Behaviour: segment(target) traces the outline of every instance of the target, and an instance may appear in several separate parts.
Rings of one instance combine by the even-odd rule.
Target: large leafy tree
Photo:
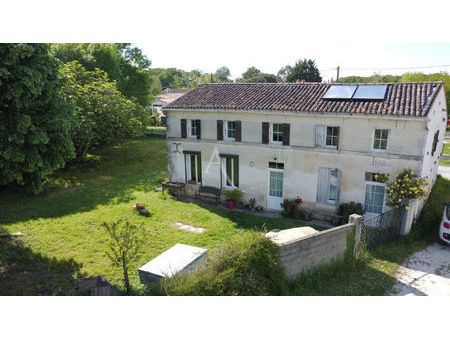
[[[286,82],[295,82],[298,80],[304,80],[307,82],[321,82],[322,78],[314,60],[308,59],[304,59],[302,60],[298,60],[294,66],[290,70],[286,78]]]
[[[92,71],[98,68],[106,72],[110,80],[116,81],[119,91],[128,98],[143,106],[147,106],[151,99],[151,92],[152,78],[148,71],[151,64],[150,60],[145,56],[139,48],[127,43],[114,44],[102,43],[83,43],[79,44],[53,44],[52,50],[56,58],[66,63],[72,61],[79,61],[87,70]]]
[[[58,94],[60,83],[58,76],[58,63],[49,55],[50,47],[46,44],[0,44],[0,186],[15,182],[20,185],[31,184],[35,190],[40,190],[42,177],[57,169],[65,166],[66,161],[74,156],[74,149],[70,137],[72,105],[59,98]]]
[[[218,82],[229,82],[230,70],[226,67],[225,66],[216,70],[215,74],[217,83]]]
[[[115,82],[110,81],[106,73],[99,69],[88,71],[77,61],[65,63],[60,75],[63,79],[62,94],[66,100],[73,103],[76,108],[73,117],[75,124],[71,134],[78,158],[84,156],[89,149],[98,145],[114,143],[116,140],[140,133],[147,124],[147,115],[141,106],[130,101],[118,90]]]
[[[249,67],[242,75],[242,79],[245,80],[247,80],[253,77],[258,76],[261,74],[261,71],[255,67],[253,66],[251,67]],[[247,81],[243,81],[245,82]]]

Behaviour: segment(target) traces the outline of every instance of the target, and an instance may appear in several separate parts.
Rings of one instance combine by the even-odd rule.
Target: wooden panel
[[[223,120],[217,120],[217,140],[223,140]]]
[[[197,139],[201,139],[201,120],[196,120],[197,137]]]
[[[290,124],[288,123],[284,123],[283,126],[283,145],[290,145]]]
[[[242,131],[241,121],[235,121],[235,141],[237,142],[241,142],[241,129]]]
[[[187,138],[187,126],[186,119],[181,119],[181,138]]]
[[[318,147],[324,147],[325,133],[325,126],[323,125],[316,125],[315,132],[315,146]]]
[[[262,143],[264,144],[268,144],[269,142],[269,123],[267,122],[262,122]]]
[[[322,203],[327,203],[328,201],[329,178],[329,168],[319,168],[318,175],[317,202]]]

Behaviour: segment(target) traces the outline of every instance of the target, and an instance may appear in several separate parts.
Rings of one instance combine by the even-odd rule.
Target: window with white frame
[[[239,186],[239,158],[237,157],[230,157],[226,156],[228,157],[223,157],[223,170],[222,170],[224,177],[224,182],[226,187],[233,188],[238,188]]]
[[[325,143],[326,147],[333,148],[337,148],[339,143],[339,131],[340,133],[339,127],[337,127],[327,126],[326,131],[326,141]]]
[[[274,123],[271,125],[272,129],[271,127],[272,138],[271,136],[272,143],[277,144],[282,144],[283,142],[283,124],[278,123]]]
[[[376,150],[381,151],[385,151],[389,148],[388,147],[389,129],[376,129],[374,133],[374,138],[373,149]]]
[[[385,193],[386,187],[384,183],[374,182],[366,182],[365,187],[365,196],[364,209],[366,213],[374,213],[379,214],[384,211],[385,201]]]
[[[225,136],[227,140],[235,140],[236,130],[236,125],[235,121],[226,121],[225,126]]]
[[[186,154],[186,162],[187,176],[187,180],[195,181],[196,185],[197,184],[201,183],[202,179],[201,153],[188,153],[190,154]]]
[[[198,120],[188,120],[188,136],[191,138],[197,138],[198,134],[197,123]]]

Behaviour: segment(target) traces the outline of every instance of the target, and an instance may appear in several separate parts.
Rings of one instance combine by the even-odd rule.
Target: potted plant
[[[195,185],[197,183],[196,180],[188,180],[187,182],[188,184],[192,184]]]
[[[255,206],[256,200],[255,198],[251,198],[249,201],[249,209],[253,211],[255,211]]]
[[[263,207],[261,206],[256,206],[256,211],[261,212],[259,211],[263,211]]]
[[[238,203],[240,203],[242,195],[242,192],[238,189],[235,189],[231,190],[226,190],[223,192],[226,198],[226,204],[227,208],[232,209]]]

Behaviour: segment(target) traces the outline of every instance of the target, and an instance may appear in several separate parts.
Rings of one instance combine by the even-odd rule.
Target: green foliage
[[[150,102],[152,79],[148,72],[148,69],[151,63],[139,48],[135,47],[127,43],[116,44],[106,43],[77,43],[75,44],[53,44],[52,51],[56,58],[66,63],[74,61],[78,61],[89,71],[94,71],[98,68],[106,72],[111,81],[116,81],[118,90],[129,99],[145,107]]]
[[[286,79],[292,68],[290,65],[286,65],[279,70],[277,74],[278,78],[283,82],[286,82]]]
[[[218,69],[217,69],[215,73],[217,83],[218,82],[229,82],[230,80],[228,78],[230,75],[231,74],[229,69],[226,67],[222,67]]]
[[[253,67],[249,67],[242,75],[242,78],[245,80],[258,76],[261,74],[261,71],[255,67],[251,66]],[[243,81],[245,82],[247,81]]]
[[[272,74],[262,73],[261,74],[256,76],[245,79],[241,78],[236,80],[238,81],[236,82],[259,83],[275,83],[279,82],[279,81],[278,77]]]
[[[357,203],[353,201],[349,202],[351,203],[341,203],[337,211],[337,215],[342,216],[341,223],[342,224],[347,224],[350,215],[355,214],[357,214],[362,216],[365,212],[363,207],[361,203]]]
[[[366,77],[360,76],[353,76],[341,77],[339,80],[340,83],[379,83],[394,82],[398,82],[401,80],[401,76],[393,75],[382,75],[374,74],[374,75]]]
[[[387,198],[386,199],[386,204],[392,207],[398,207],[403,206],[406,201],[410,200],[419,199],[426,196],[427,192],[426,188],[429,182],[426,179],[418,177],[412,170],[408,169],[404,169],[403,171],[396,175],[395,179],[390,183],[388,185],[386,191]],[[406,208],[410,208],[407,205]]]
[[[301,207],[302,202],[301,198],[297,197],[296,199],[292,200],[284,199],[282,203],[280,203],[283,210],[282,211],[282,216],[286,218],[299,219],[304,219],[304,212]]]
[[[224,194],[227,200],[231,200],[235,202],[235,203],[239,203],[241,200],[243,193],[238,189],[235,189],[231,190],[223,190],[223,194]]]
[[[307,82],[321,82],[322,78],[314,60],[308,59],[304,59],[302,60],[298,60],[295,64],[289,71],[286,77],[286,82],[295,82],[298,80],[304,80]]]
[[[42,177],[51,173],[56,169],[64,167],[67,160],[75,156],[73,145],[69,136],[72,121],[71,116],[73,109],[72,105],[66,103],[58,97],[60,82],[58,78],[58,63],[49,54],[49,46],[45,44],[0,44],[0,185],[4,185],[14,182],[21,185],[30,184],[36,190],[40,190]]]
[[[128,267],[130,263],[138,259],[142,252],[142,247],[145,242],[145,233],[143,225],[137,227],[134,223],[130,223],[127,219],[124,223],[121,219],[110,223],[104,222],[102,225],[107,231],[110,236],[108,246],[109,244],[110,251],[106,253],[108,257],[113,265],[122,267],[124,276],[124,282],[127,294],[130,294],[131,288],[128,277]]]
[[[435,183],[427,200],[426,200],[420,215],[416,222],[413,225],[411,234],[417,234],[419,238],[428,237],[434,240],[437,236],[440,223],[441,222],[444,209],[443,201],[450,201],[450,181],[438,175],[436,179]]]
[[[119,92],[115,83],[110,81],[106,73],[99,69],[88,71],[77,61],[65,63],[60,72],[63,79],[62,94],[66,100],[73,103],[76,107],[73,118],[76,122],[72,131],[72,138],[78,158],[84,156],[88,150],[101,144],[110,144],[115,142],[119,139],[142,133],[147,125],[148,115],[141,106],[129,101]]]
[[[235,239],[211,252],[197,270],[180,276],[175,276],[162,281],[160,292],[166,295],[208,295],[212,296],[227,295],[280,295],[286,293],[286,281],[284,272],[278,260],[278,246],[260,234],[250,234]]]

